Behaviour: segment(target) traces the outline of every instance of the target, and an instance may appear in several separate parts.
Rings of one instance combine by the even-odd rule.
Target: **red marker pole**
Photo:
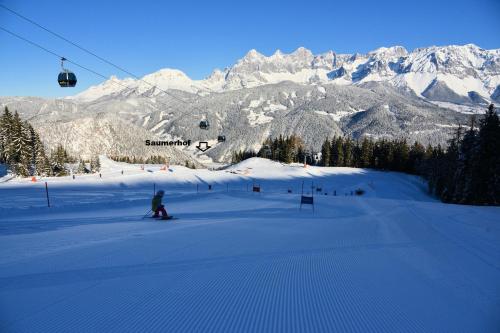
[[[48,186],[47,182],[45,182],[46,196],[47,200],[47,204],[50,209],[49,193],[48,190]]]

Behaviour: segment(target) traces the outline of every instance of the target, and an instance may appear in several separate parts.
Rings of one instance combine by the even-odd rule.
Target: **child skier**
[[[154,213],[153,218],[158,218],[161,211],[162,215],[162,220],[166,220],[170,218],[169,217],[162,203],[162,199],[164,195],[164,191],[163,190],[159,190],[153,198],[152,201],[152,210]]]

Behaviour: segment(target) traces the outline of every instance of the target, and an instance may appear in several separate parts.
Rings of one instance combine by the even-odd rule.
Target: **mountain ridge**
[[[475,104],[478,100],[493,101],[498,97],[495,93],[500,84],[500,49],[485,50],[473,44],[464,45],[434,46],[413,49],[410,53],[402,46],[382,47],[364,54],[340,54],[330,51],[315,55],[308,49],[301,47],[288,54],[276,50],[271,56],[266,56],[253,49],[249,51],[232,65],[223,69],[214,69],[212,74],[201,80],[194,80],[178,69],[165,68],[144,76],[139,80],[128,78],[121,80],[114,77],[104,82],[70,98],[85,102],[94,101],[99,98],[119,93],[124,93],[160,95],[164,90],[173,89],[204,95],[219,92],[249,88],[288,81],[303,84],[326,84],[353,85],[377,81],[387,82],[397,88],[410,90],[420,97],[433,100],[422,93],[430,88],[434,81],[441,81],[454,94],[464,97],[465,102]],[[453,96],[445,102],[454,102],[457,98]],[[481,98],[469,98],[470,94]]]

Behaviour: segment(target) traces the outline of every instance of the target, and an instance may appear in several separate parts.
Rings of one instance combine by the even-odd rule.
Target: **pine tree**
[[[476,167],[477,153],[477,134],[475,128],[475,119],[472,117],[470,128],[464,135],[459,144],[457,157],[456,168],[454,172],[454,177],[453,181],[454,185],[454,192],[451,198],[451,202],[462,203],[471,203],[475,202],[475,195],[473,189],[473,187],[476,182],[477,176],[474,171]]]
[[[364,137],[361,144],[360,158],[359,165],[361,168],[365,168],[372,167],[373,151],[373,143],[368,138]]]
[[[353,144],[352,140],[348,137],[344,138],[343,146],[344,166],[348,167],[352,167],[353,165],[354,158],[353,153]]]
[[[343,139],[340,137],[334,137],[332,141],[331,150],[331,165],[339,167],[344,166],[344,154]]]
[[[429,188],[430,193],[434,194],[440,198],[445,187],[445,172],[446,174],[445,165],[445,153],[442,149],[440,145],[436,146],[438,147],[433,148],[429,146],[425,154],[431,154],[427,161],[427,176]]]
[[[50,164],[45,152],[45,149],[38,134],[34,129],[28,122],[24,122],[25,131],[27,139],[26,151],[23,153],[25,157],[23,159],[25,165],[24,168],[27,169],[30,176],[47,176],[51,175]]]
[[[491,104],[488,109],[485,116],[480,122],[479,126],[478,141],[477,168],[476,172],[478,176],[476,184],[474,186],[474,191],[477,203],[482,204],[500,204],[500,121],[493,104]]]
[[[25,122],[25,126],[27,129],[29,145],[29,173],[31,176],[40,175],[46,175],[47,171],[47,160],[44,148],[38,134],[31,125],[27,122]]]
[[[305,158],[306,158],[306,154],[304,150],[303,146],[299,146],[297,150],[297,162],[299,163],[303,163]]]
[[[411,147],[408,156],[407,164],[405,168],[405,171],[412,174],[418,174],[422,175],[424,171],[423,169],[426,157],[426,150],[423,145],[422,145],[416,141]]]
[[[66,169],[65,165],[67,162],[67,155],[68,155],[64,148],[63,149],[62,145],[58,145],[54,151],[52,151],[50,161],[51,166],[53,175],[56,176],[64,176],[68,175],[68,171]]]
[[[15,112],[12,123],[12,126],[10,142],[7,143],[8,158],[7,163],[14,173],[21,176],[26,177],[30,175],[30,156],[29,137],[28,130],[20,118],[18,113]]]
[[[100,171],[101,166],[100,163],[99,158],[97,155],[93,155],[90,161],[90,170],[92,173],[96,173]]]
[[[381,143],[381,149],[382,147],[381,156],[381,168],[384,170],[392,170],[392,166],[394,165],[394,149],[393,145],[389,140],[383,139]]]
[[[441,160],[440,171],[441,183],[443,184],[443,188],[441,190],[438,194],[444,202],[453,202],[453,198],[455,194],[455,189],[456,185],[454,181],[455,179],[455,172],[457,168],[457,165],[459,153],[459,145],[461,141],[462,137],[462,128],[463,127],[459,126],[456,132],[454,137],[450,140],[448,148],[444,155],[444,159]]]
[[[434,154],[434,147],[432,147],[429,143],[425,149],[425,152],[423,161],[419,167],[419,174],[424,175],[422,176],[430,182],[430,180],[433,176],[433,171],[432,167]],[[429,187],[429,191],[430,193],[434,193],[434,191]]]
[[[8,108],[9,107],[5,107],[3,115],[0,118],[0,163],[6,163],[10,158],[9,154],[10,152],[9,146],[11,142],[12,131],[13,121],[13,117]]]
[[[282,145],[283,145],[282,150],[282,157],[281,161],[285,163],[292,163],[294,158],[294,153],[293,148],[292,137],[284,139]]]
[[[83,159],[82,160],[80,157],[78,166],[77,171],[78,174],[85,174],[89,172]]]
[[[331,154],[330,140],[327,138],[324,142],[321,149],[322,157],[321,161],[321,165],[326,166],[326,167],[330,166]]]
[[[392,170],[401,172],[405,171],[408,162],[409,152],[409,148],[405,139],[401,140],[396,140],[388,144],[392,147],[393,155],[392,166],[389,168]]]
[[[304,148],[304,144],[301,138],[297,136],[293,135],[289,138],[290,142],[290,145],[292,153],[293,159],[292,157],[292,161],[299,162],[299,164],[302,160],[299,157],[299,151],[303,149]]]
[[[54,175],[50,161],[50,160],[46,155],[44,151],[42,155],[41,153],[38,158],[37,169],[38,167],[38,175],[43,176],[54,176]]]

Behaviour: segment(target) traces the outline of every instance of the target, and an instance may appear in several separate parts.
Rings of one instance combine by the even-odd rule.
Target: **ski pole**
[[[150,209],[146,212],[146,213],[142,218],[142,219],[146,218],[146,215],[147,217],[150,213],[151,212],[153,211]]]
[[[48,190],[48,186],[47,182],[45,182],[46,196],[47,200],[47,204],[50,209],[49,193]]]

